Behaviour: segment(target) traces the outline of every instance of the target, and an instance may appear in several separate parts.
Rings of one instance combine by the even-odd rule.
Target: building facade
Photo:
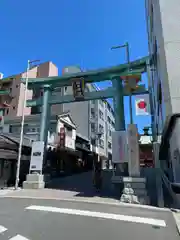
[[[60,136],[59,136],[61,128],[65,128],[65,146],[63,147],[73,150],[75,150],[76,130],[76,128],[69,114],[68,113],[64,113],[64,114],[57,115],[53,115],[50,120],[50,122],[47,141],[48,147],[56,147],[57,144],[59,144],[59,140]],[[38,141],[40,130],[40,114],[35,114],[37,115],[32,115],[26,116],[25,120],[24,129],[24,135],[33,141]],[[10,133],[15,135],[18,136],[20,135],[21,127],[21,117],[17,116],[19,117],[11,118],[6,118],[6,121],[4,125],[4,133]]]
[[[153,128],[154,134],[158,141],[158,136],[161,136],[165,121],[168,115],[180,112],[180,90],[180,83],[179,79],[180,73],[180,28],[180,5],[178,0],[171,1],[165,0],[164,1],[158,0],[146,0],[146,11],[147,27],[148,37],[149,53],[151,57],[151,64],[149,74],[149,87],[151,95],[152,106],[153,116]]]

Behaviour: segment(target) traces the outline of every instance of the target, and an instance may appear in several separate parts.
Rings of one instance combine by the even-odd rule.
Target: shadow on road
[[[93,175],[92,171],[86,172],[79,174],[73,175],[71,176],[54,179],[46,186],[49,188],[54,189],[58,189],[66,191],[72,191],[76,197],[93,197],[97,196],[105,198],[110,198],[117,199],[119,198],[118,194],[116,194],[114,189],[113,189],[111,184],[112,170],[103,170],[102,174],[103,178],[103,182],[101,191],[99,193],[94,189],[93,184]]]

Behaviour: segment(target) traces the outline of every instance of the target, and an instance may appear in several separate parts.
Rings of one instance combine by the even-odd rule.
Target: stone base
[[[26,189],[41,189],[45,187],[44,176],[40,174],[28,174],[26,177],[26,181],[23,182],[23,188]]]
[[[145,178],[135,177],[123,177],[123,181],[124,185],[123,193],[121,197],[121,201],[124,202],[140,204],[148,204],[148,198],[146,188],[146,180]]]

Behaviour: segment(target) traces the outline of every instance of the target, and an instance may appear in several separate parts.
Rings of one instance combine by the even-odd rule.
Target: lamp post
[[[26,75],[25,85],[25,89],[23,99],[23,104],[22,115],[21,126],[20,139],[18,153],[17,167],[16,172],[15,186],[15,190],[17,190],[18,189],[19,181],[20,167],[22,151],[23,140],[24,126],[25,116],[25,112],[27,97],[28,83],[29,75],[29,71],[31,67],[31,64],[40,60],[34,60],[32,61],[28,60]]]
[[[115,46],[111,47],[111,50],[119,49],[121,48],[125,48],[126,50],[126,60],[128,64],[128,66],[130,63],[130,58],[129,43],[127,42],[123,45]],[[130,117],[130,123],[133,124],[133,120],[132,107],[132,91],[130,88],[129,95],[129,101]],[[130,65],[129,67],[129,71],[130,69]]]

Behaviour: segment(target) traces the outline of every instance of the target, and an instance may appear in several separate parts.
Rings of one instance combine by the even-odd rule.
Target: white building
[[[59,137],[61,127],[65,128],[65,148],[72,150],[75,150],[76,131],[76,127],[71,118],[70,114],[68,113],[64,113],[60,115],[55,115],[51,117],[50,122],[50,124],[48,134],[48,147],[52,147],[56,146],[59,141]],[[26,136],[33,141],[37,141],[39,137],[40,129],[40,115],[38,114],[34,115],[26,116],[25,120],[24,131],[24,135]],[[6,117],[3,132],[6,133],[11,133],[15,135],[20,135],[21,125],[21,117],[15,117],[14,119]]]
[[[114,131],[114,126],[115,122],[114,117],[114,112],[110,104],[105,100],[94,100],[90,101],[90,119],[89,123],[90,131],[90,135],[91,149],[97,153],[101,156],[106,158],[110,160],[112,159],[112,131]],[[95,91],[100,90],[94,85],[90,85],[89,87],[91,91]]]
[[[151,64],[150,79],[149,84],[152,101],[153,110],[154,110],[153,122],[153,126],[154,134],[158,141],[158,136],[161,136],[165,121],[168,115],[180,112],[179,106],[180,102],[180,91],[179,93],[180,83],[179,79],[180,71],[180,50],[180,5],[178,0],[171,1],[167,0],[159,1],[161,0],[146,0],[146,13],[147,29],[148,37],[149,53],[151,57],[152,55]]]

